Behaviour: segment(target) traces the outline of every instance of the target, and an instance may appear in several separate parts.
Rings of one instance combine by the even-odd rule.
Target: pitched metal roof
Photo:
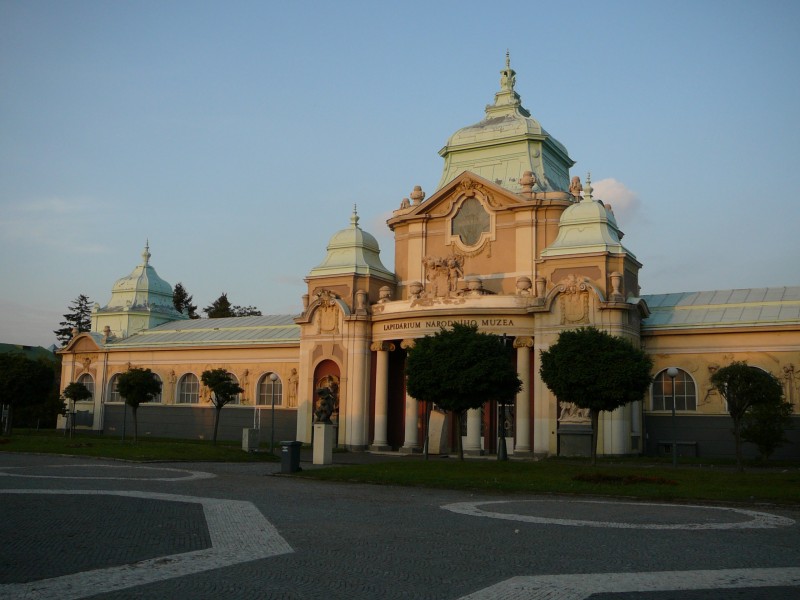
[[[780,325],[800,325],[800,285],[790,287],[778,287],[674,293],[643,296],[651,312],[650,316],[643,321],[643,330],[703,328],[714,327]]]
[[[293,315],[268,315],[211,319],[201,319],[172,321],[119,340],[109,340],[106,344],[107,348],[176,347],[211,346],[267,345],[275,344],[300,343],[300,326],[294,323]]]

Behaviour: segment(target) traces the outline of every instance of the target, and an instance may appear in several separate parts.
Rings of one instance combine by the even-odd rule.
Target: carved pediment
[[[477,197],[491,210],[501,209],[510,206],[525,204],[526,200],[498,185],[471,172],[465,171],[439,190],[426,200],[415,206],[409,211],[389,220],[389,225],[403,220],[417,218],[427,215],[438,217],[452,215],[456,203],[470,197]]]

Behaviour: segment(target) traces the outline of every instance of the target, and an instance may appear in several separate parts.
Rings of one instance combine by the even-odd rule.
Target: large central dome
[[[569,186],[569,168],[574,164],[564,146],[549,135],[522,105],[520,97],[514,90],[516,73],[510,66],[510,59],[507,53],[505,69],[501,71],[500,91],[496,93],[494,104],[486,106],[484,119],[477,123],[460,129],[450,137],[446,145],[439,153],[445,160],[443,174],[437,189],[442,187],[466,170],[470,171],[516,193],[522,190],[519,180],[525,171],[531,171],[537,179],[533,191],[567,191]]]

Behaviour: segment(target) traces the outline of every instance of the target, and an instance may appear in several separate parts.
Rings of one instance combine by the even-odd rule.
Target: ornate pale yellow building
[[[655,382],[648,398],[603,416],[599,440],[603,454],[660,452],[670,440],[682,440],[681,451],[720,456],[731,452],[730,425],[722,399],[711,390],[708,379],[716,368],[741,359],[781,377],[788,401],[800,404],[800,287],[641,295],[638,273],[642,265],[622,243],[623,235],[610,208],[594,196],[590,181],[569,176],[573,162],[564,146],[547,133],[522,105],[514,88],[516,75],[507,59],[498,92],[482,120],[453,134],[440,152],[445,164],[438,188],[428,197],[418,185],[387,221],[395,240],[395,270],[384,267],[376,239],[360,228],[355,210],[348,226],[331,237],[324,260],[308,273],[300,315],[187,320],[171,308],[171,287],[154,273],[147,248],[141,266],[115,284],[108,306],[94,309],[92,332],[77,335],[64,351],[63,385],[76,380],[93,385],[95,399],[77,407],[79,424],[109,433],[118,432],[126,421],[114,379],[130,365],[151,367],[163,381],[160,402],[140,408],[140,431],[159,436],[208,437],[212,421],[208,391],[198,382],[203,369],[225,367],[245,390],[237,404],[223,411],[220,436],[233,438],[275,416],[280,438],[310,442],[318,388],[329,387],[339,396],[334,416],[339,444],[352,450],[381,449],[416,452],[423,442],[423,408],[404,391],[405,354],[415,340],[456,322],[474,323],[483,331],[505,336],[515,350],[517,369],[523,386],[513,406],[501,410],[491,403],[468,414],[466,431],[453,432],[446,417],[434,411],[429,442],[432,451],[447,451],[460,432],[466,452],[495,451],[499,424],[504,428],[515,456],[587,453],[589,421],[580,410],[559,403],[539,378],[539,354],[565,329],[591,325],[639,344],[655,359]],[[672,381],[664,372],[669,366],[680,369],[675,382],[676,419],[672,418]],[[797,443],[782,449],[783,454],[798,455]]]

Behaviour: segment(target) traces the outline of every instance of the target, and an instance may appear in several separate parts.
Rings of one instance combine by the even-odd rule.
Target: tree
[[[62,396],[71,402],[73,407],[74,407],[75,402],[86,400],[92,397],[92,393],[84,384],[77,382],[72,382],[64,388]],[[74,428],[74,423],[72,419],[72,414],[68,420],[70,437]]]
[[[759,450],[761,460],[767,461],[777,448],[788,442],[785,433],[785,429],[790,428],[791,424],[792,404],[781,399],[774,399],[752,407],[745,414],[742,421],[741,430],[742,440],[755,444]]]
[[[454,323],[451,329],[443,329],[435,334],[417,340],[413,348],[409,349],[406,364],[407,392],[419,401],[434,402],[442,409],[452,411],[456,418],[456,436],[459,459],[464,460],[460,434],[462,413],[466,410],[478,408],[487,401],[494,400],[511,402],[523,384],[518,377],[508,349],[499,336],[478,332],[477,326]]]
[[[69,313],[63,315],[64,321],[60,322],[61,328],[54,331],[63,348],[66,346],[72,338],[76,329],[78,333],[90,331],[91,327],[91,303],[88,297],[84,294],[80,294],[68,307]]]
[[[561,331],[555,344],[541,352],[540,374],[543,381],[561,402],[568,402],[590,411],[592,434],[591,454],[592,464],[596,464],[599,412],[612,411],[631,402],[642,400],[652,381],[652,360],[641,350],[625,339],[608,334],[593,327]]]
[[[138,442],[138,433],[137,412],[138,408],[141,403],[153,401],[161,391],[162,384],[156,375],[148,368],[143,368],[131,367],[125,372],[119,375],[117,381],[117,388],[120,395],[132,409],[134,424],[134,442]]]
[[[196,312],[197,306],[192,303],[193,297],[187,293],[187,292],[180,281],[174,286],[173,297],[173,305],[178,312],[185,314],[191,319],[199,319],[200,317]]]
[[[236,305],[231,308],[232,310],[233,316],[237,317],[252,316],[260,316],[262,315],[261,311],[254,306],[246,306],[244,307]]]
[[[54,383],[54,373],[52,365],[40,360],[31,359],[18,352],[0,353],[0,404],[8,405],[8,413],[5,425],[5,434],[10,435],[12,431],[14,407],[18,407],[45,403],[48,399],[49,393]]]
[[[748,411],[760,405],[777,404],[782,403],[783,393],[782,386],[777,378],[772,374],[757,368],[749,366],[745,361],[734,361],[730,365],[720,368],[712,375],[710,380],[713,387],[718,390],[727,403],[727,409],[733,421],[733,431],[737,464],[737,468],[740,472],[744,470],[741,447],[742,437],[742,426]]]
[[[219,298],[215,300],[212,304],[203,309],[209,318],[219,318],[249,316],[261,316],[262,313],[254,306],[246,306],[232,305],[227,297],[227,293],[223,292]]]
[[[222,408],[227,404],[235,400],[236,395],[245,391],[232,378],[231,374],[222,368],[203,371],[201,375],[201,379],[204,385],[210,389],[212,393],[212,401],[215,407],[215,417],[213,439],[214,446],[216,444],[219,419]]]

